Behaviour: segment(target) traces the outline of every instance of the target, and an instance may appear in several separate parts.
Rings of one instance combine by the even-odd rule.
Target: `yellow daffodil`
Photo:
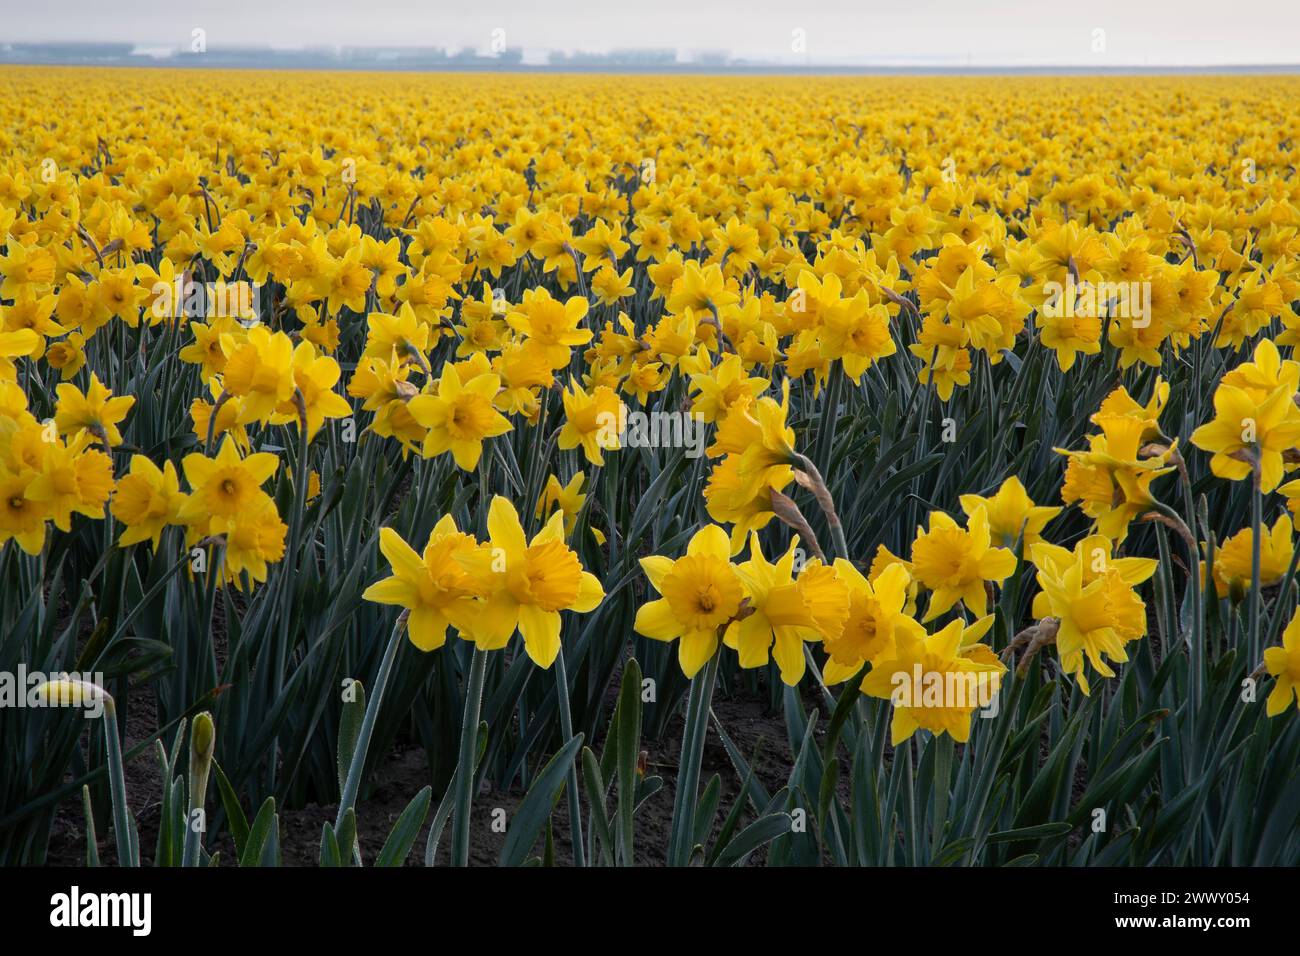
[[[1192,432],[1191,440],[1194,445],[1212,453],[1210,468],[1217,477],[1239,481],[1251,475],[1256,463],[1260,472],[1260,488],[1265,493],[1273,491],[1282,481],[1284,473],[1282,453],[1300,444],[1300,411],[1295,402],[1297,372],[1300,368],[1288,370],[1283,381],[1267,392],[1257,387],[1246,387],[1250,370],[1240,366],[1236,380],[1241,384],[1230,384],[1226,376],[1214,392],[1215,419]],[[1266,376],[1268,368],[1280,366],[1276,348],[1267,338],[1256,348],[1254,365]]]
[[[912,546],[912,568],[917,581],[932,591],[924,621],[931,621],[960,601],[979,618],[987,612],[987,583],[999,583],[1015,572],[1016,564],[1014,553],[1006,548],[992,546],[988,512],[983,504],[974,506],[964,529],[942,511],[931,511],[928,530],[919,528]]]
[[[111,504],[112,515],[126,526],[118,541],[119,548],[148,540],[157,550],[163,529],[170,524],[182,524],[181,511],[188,497],[179,490],[179,479],[174,463],[165,461],[161,470],[145,455],[132,455],[129,473],[119,480]]]
[[[523,637],[526,651],[536,664],[549,669],[560,649],[561,610],[587,612],[597,607],[605,595],[598,579],[581,568],[577,555],[564,544],[562,515],[557,512],[531,541],[527,540],[513,504],[499,495],[492,499],[488,519],[489,541],[470,555],[456,554],[484,597],[462,634],[485,650],[502,649],[517,629]]]
[[[906,630],[897,631],[893,651],[873,662],[872,670],[864,677],[861,686],[863,694],[892,701],[891,742],[896,748],[920,728],[935,734],[947,733],[957,742],[965,743],[970,735],[972,714],[975,709],[989,707],[1000,688],[1000,679],[1006,668],[978,641],[993,623],[991,615],[966,628],[961,620],[954,620],[934,635]]]
[[[1222,542],[1215,551],[1213,571],[1215,589],[1220,597],[1231,597],[1233,601],[1240,602],[1253,585],[1253,531],[1249,526]],[[1270,587],[1280,582],[1288,569],[1293,555],[1292,522],[1289,515],[1281,515],[1270,529],[1264,527],[1260,542],[1260,587]]]
[[[849,590],[849,613],[840,635],[826,637],[823,643],[829,657],[823,670],[826,683],[837,683],[852,677],[867,662],[890,656],[895,650],[895,633],[900,630],[919,635],[924,634],[924,628],[910,617],[906,609],[911,576],[903,563],[890,564],[871,580],[866,577],[847,559],[836,559],[834,568]]]
[[[1022,539],[1025,551],[1040,539],[1043,527],[1063,509],[1056,507],[1042,507],[1034,505],[1018,477],[1012,476],[1005,480],[993,496],[987,498],[972,494],[963,494],[958,496],[963,510],[969,518],[980,505],[986,509],[991,537],[998,546],[1014,549],[1017,542]]]
[[[242,577],[246,574],[253,583],[265,582],[268,574],[268,565],[283,559],[287,527],[280,518],[273,500],[268,495],[252,499],[249,505],[227,520],[213,523],[213,530],[220,530],[225,540],[221,570],[224,581],[242,587]]]
[[[423,442],[423,456],[432,458],[450,450],[458,467],[471,472],[477,467],[485,440],[511,430],[510,422],[495,409],[493,401],[500,387],[499,377],[488,371],[463,384],[455,370],[447,365],[437,384],[436,391],[415,396],[407,404],[411,416],[429,431]]]
[[[1104,678],[1116,676],[1106,661],[1127,662],[1126,644],[1146,634],[1146,607],[1134,588],[1156,571],[1157,561],[1146,559],[1112,559],[1109,543],[1103,536],[1081,540],[1071,555],[1045,543],[1036,544],[1031,552],[1041,593],[1035,597],[1033,611],[1038,619],[1052,618],[1059,622],[1055,640],[1063,670],[1075,675],[1084,694],[1091,693],[1084,667],[1085,659]]]
[[[186,522],[200,522],[210,519],[233,519],[267,496],[260,488],[277,470],[280,461],[274,454],[263,452],[241,457],[233,439],[228,436],[223,441],[217,454],[213,459],[196,452],[185,456],[182,463],[186,479],[192,490],[180,513]]]
[[[1144,420],[1131,415],[1117,412],[1109,415],[1095,415],[1092,420],[1102,428],[1102,434],[1088,437],[1089,447],[1086,451],[1055,450],[1069,457],[1060,496],[1065,504],[1078,503],[1083,512],[1094,520],[1101,534],[1121,542],[1127,535],[1130,521],[1156,506],[1150,486],[1155,479],[1174,470],[1170,462],[1174,444],[1146,457],[1139,457],[1148,425]]]
[[[620,436],[625,418],[625,407],[614,391],[606,386],[598,386],[589,393],[574,381],[561,394],[566,418],[558,436],[558,447],[563,450],[581,447],[588,462],[598,466],[605,464],[603,452],[620,449]]]
[[[402,606],[408,610],[407,632],[412,643],[422,651],[430,651],[444,645],[449,625],[463,632],[476,613],[478,586],[457,560],[457,556],[471,555],[477,546],[472,536],[459,532],[452,517],[448,515],[440,519],[431,532],[422,555],[416,553],[393,528],[383,527],[380,532],[380,550],[391,566],[392,575],[369,586],[363,594],[363,599],[383,604]]]
[[[585,298],[574,296],[563,302],[556,301],[544,287],[526,292],[518,308],[507,313],[506,322],[520,335],[526,337],[529,347],[539,352],[550,369],[562,369],[570,362],[572,347],[584,345],[592,339],[592,331],[579,327],[588,310],[589,304]]]
[[[316,436],[326,419],[344,418],[352,414],[351,405],[333,389],[342,374],[338,361],[330,357],[318,355],[315,347],[309,342],[302,342],[294,349],[292,363],[293,379],[298,395],[282,405],[270,419],[271,424],[298,423],[301,416],[305,416],[308,442]],[[298,400],[302,405],[301,411],[298,406]]]
[[[756,376],[746,376],[740,357],[734,354],[728,354],[713,368],[690,375],[691,389],[695,394],[692,401],[691,412],[700,415],[706,423],[719,423],[734,409],[743,409],[764,392],[770,383],[769,379]]]
[[[29,497],[28,490],[37,476],[30,472],[14,474],[0,469],[0,547],[13,538],[21,549],[31,555],[39,555],[44,546],[48,513],[44,504]]]
[[[803,643],[838,636],[847,618],[849,608],[848,589],[830,566],[810,564],[795,577],[795,564],[799,554],[797,537],[774,565],[763,554],[756,534],[750,534],[750,559],[736,567],[752,612],[727,627],[724,639],[726,644],[737,651],[741,668],[763,667],[771,658],[776,662],[783,682],[792,686],[798,683],[805,671]]]
[[[58,399],[55,415],[55,422],[61,435],[70,435],[84,429],[101,442],[111,447],[122,445],[123,439],[118,427],[135,403],[135,396],[127,395],[115,397],[92,372],[89,388],[83,393],[73,384],[63,383],[56,388]]]
[[[223,379],[225,390],[241,399],[239,420],[241,424],[255,421],[268,423],[281,407],[292,400],[296,386],[293,370],[293,343],[282,331],[273,333],[261,325],[248,330],[246,339],[241,341],[231,333],[221,335],[221,345],[226,357]]]
[[[101,518],[113,486],[113,470],[111,458],[103,452],[89,447],[92,441],[89,432],[82,430],[66,444],[60,442],[48,443],[39,474],[25,489],[25,498],[42,504],[55,526],[64,532],[70,530],[72,513],[79,513],[94,518]]]
[[[566,539],[572,535],[578,517],[588,496],[582,492],[585,476],[582,471],[577,471],[566,485],[562,485],[555,475],[549,475],[542,493],[539,497],[535,512],[535,518],[542,519],[554,508],[559,508],[564,517],[564,532]]]
[[[1269,717],[1280,716],[1300,695],[1300,613],[1296,613],[1283,632],[1281,646],[1266,648],[1263,653],[1266,672],[1275,678],[1274,687],[1267,699],[1266,710]]]
[[[660,641],[678,640],[678,656],[683,673],[691,679],[717,650],[721,631],[738,616],[745,594],[737,568],[730,563],[730,548],[727,533],[715,525],[706,525],[691,538],[684,556],[675,560],[658,555],[641,558],[640,563],[650,583],[662,596],[643,605],[637,611],[634,627],[638,634]]]

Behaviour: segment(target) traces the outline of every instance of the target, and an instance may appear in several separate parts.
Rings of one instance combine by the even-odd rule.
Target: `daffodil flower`
[[[1000,546],[1011,548],[1023,537],[1023,545],[1025,549],[1040,540],[1045,525],[1063,509],[1056,507],[1038,507],[1029,497],[1019,478],[1013,475],[1005,480],[994,495],[987,498],[972,494],[961,494],[959,499],[964,512],[969,516],[981,505],[987,510],[991,535]]]
[[[362,595],[363,599],[382,604],[402,606],[408,610],[407,632],[412,643],[422,651],[430,651],[444,645],[449,625],[464,633],[476,613],[478,586],[456,558],[471,554],[477,546],[472,536],[459,532],[452,517],[448,515],[440,519],[431,532],[422,554],[417,554],[393,528],[383,527],[380,532],[380,550],[392,568],[392,575],[369,586]]]
[[[675,560],[658,555],[641,558],[640,563],[650,583],[662,596],[639,607],[633,628],[643,636],[662,641],[677,640],[680,665],[685,676],[692,678],[717,650],[721,630],[737,616],[745,596],[740,576],[730,561],[730,545],[726,531],[715,525],[706,525],[691,538],[684,556]]]
[[[464,384],[452,366],[445,366],[435,392],[418,394],[406,404],[413,419],[428,430],[421,449],[425,457],[432,457],[450,451],[458,467],[472,472],[480,461],[484,440],[509,432],[512,427],[509,421],[495,409],[493,402],[500,387],[500,380],[494,373],[486,372]]]
[[[462,633],[484,650],[502,649],[517,629],[523,637],[526,651],[536,664],[549,669],[560,650],[561,610],[588,612],[597,607],[605,595],[597,577],[583,570],[576,554],[564,544],[563,515],[557,511],[532,541],[527,540],[516,510],[508,500],[498,495],[491,502],[488,518],[489,541],[471,553],[456,553],[456,558],[472,577],[483,599]]]
[[[920,728],[936,734],[948,733],[956,742],[964,743],[969,739],[972,713],[977,707],[986,707],[1000,688],[1000,679],[1006,669],[979,640],[992,624],[991,615],[967,626],[960,620],[954,620],[936,633],[928,635],[907,630],[898,633],[894,651],[873,663],[872,669],[863,679],[861,689],[864,694],[892,701],[891,742],[896,748]]]
[[[1000,583],[1016,571],[1015,554],[1006,548],[992,547],[987,509],[981,504],[975,506],[964,529],[942,511],[931,511],[928,530],[919,529],[912,548],[912,563],[916,579],[932,591],[924,622],[933,620],[960,601],[979,618],[985,615],[987,608],[986,582]]]
[[[1036,579],[1042,591],[1034,599],[1033,612],[1038,619],[1053,618],[1059,622],[1055,640],[1062,668],[1075,676],[1084,695],[1091,691],[1084,667],[1085,659],[1104,678],[1116,676],[1106,661],[1127,662],[1128,656],[1124,646],[1146,634],[1146,607],[1134,587],[1154,574],[1158,562],[1150,559],[1117,559],[1110,556],[1110,543],[1105,537],[1095,536],[1080,541],[1072,554],[1043,542],[1034,546],[1030,555],[1038,570]]]
[[[1300,612],[1292,617],[1283,633],[1281,646],[1264,649],[1264,662],[1266,671],[1275,678],[1275,685],[1266,702],[1266,712],[1269,717],[1275,717],[1284,712],[1294,700],[1300,699]]]
[[[848,589],[831,567],[811,562],[796,578],[794,568],[799,553],[797,536],[792,539],[789,549],[772,565],[763,554],[756,534],[750,534],[750,559],[736,567],[744,586],[750,613],[729,626],[724,636],[725,644],[737,651],[741,668],[761,667],[771,659],[777,663],[783,682],[795,686],[805,673],[804,642],[814,642],[840,634],[849,611]]]

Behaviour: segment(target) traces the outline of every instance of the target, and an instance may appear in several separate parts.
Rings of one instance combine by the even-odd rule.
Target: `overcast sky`
[[[738,56],[775,62],[1093,65],[1183,65],[1280,64],[1300,62],[1300,0],[1094,0],[1084,3],[1055,0],[604,0],[164,0],[47,0],[36,4],[6,0],[0,20],[0,42],[120,40],[144,47],[188,46],[193,28],[206,29],[209,50],[222,46],[398,45],[489,48],[495,28],[503,31],[506,46],[532,52],[549,49],[601,51],[626,47],[675,48],[684,51],[726,51]],[[1105,50],[1093,50],[1100,37]]]

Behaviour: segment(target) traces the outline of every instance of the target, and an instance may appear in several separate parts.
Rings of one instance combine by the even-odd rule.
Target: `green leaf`
[[[249,826],[237,796],[218,762],[214,760],[212,766],[215,773],[223,806],[235,846],[236,856],[242,857],[243,849],[248,840]]]
[[[625,666],[618,705],[617,736],[617,770],[618,782],[617,815],[619,823],[619,847],[625,865],[632,865],[634,831],[633,820],[636,796],[636,771],[639,757],[642,716],[641,699],[641,670],[635,658],[630,658]]]
[[[323,824],[320,844],[319,865],[323,868],[336,868],[342,865],[337,839],[331,822],[327,821]]]
[[[583,741],[583,734],[577,733],[543,768],[521,802],[510,824],[499,858],[500,865],[513,867],[523,864],[546,824],[564,786],[567,773]]]
[[[375,865],[381,867],[398,867],[403,865],[426,819],[432,796],[432,786],[425,786],[411,801],[398,818],[376,860]]]
[[[788,813],[778,812],[761,817],[736,835],[719,853],[713,865],[718,866],[734,866],[742,864],[754,850],[789,832],[792,824],[792,818]]]
[[[344,702],[340,718],[337,753],[337,772],[338,786],[341,794],[356,749],[365,712],[366,692],[360,680],[355,680],[351,686],[355,689],[354,700]]]
[[[721,795],[721,776],[715,773],[710,779],[703,792],[697,805],[693,841],[697,845],[707,846],[709,837],[711,833]]]
[[[354,807],[349,807],[345,813],[336,835],[339,854],[342,866],[350,866],[359,856],[359,850],[357,846],[357,819]]]
[[[82,791],[82,806],[86,829],[86,867],[98,867],[100,864],[98,852],[96,832],[89,788],[83,784]]]
[[[247,867],[260,865],[274,825],[277,818],[274,797],[268,797],[262,805],[249,830],[240,855],[240,867]]]
[[[613,864],[614,842],[610,828],[606,804],[606,791],[598,761],[590,748],[583,746],[581,756],[584,782],[588,796],[588,806],[593,833],[600,846],[602,858],[608,866]]]
[[[844,684],[844,689],[837,700],[828,725],[822,749],[823,763],[828,762],[833,757],[841,733],[846,722],[852,714],[854,706],[860,695],[860,687],[863,679],[870,670],[870,663],[865,663],[857,674]]]
[[[1060,836],[1070,832],[1072,828],[1071,824],[1064,822],[1056,822],[1039,825],[1008,830],[990,834],[985,841],[991,844],[1021,840],[1034,840]]]

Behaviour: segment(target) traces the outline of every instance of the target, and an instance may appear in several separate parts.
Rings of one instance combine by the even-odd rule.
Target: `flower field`
[[[431,864],[1296,866],[1300,861],[1300,546],[1300,312],[1300,78],[1267,76],[939,78],[891,77],[444,75],[0,67],[0,717],[0,864],[251,866],[287,863],[289,814],[308,829],[305,855],[322,866]],[[391,814],[375,796],[399,756],[417,769]],[[752,747],[731,718],[742,703],[774,729],[775,746]]]

